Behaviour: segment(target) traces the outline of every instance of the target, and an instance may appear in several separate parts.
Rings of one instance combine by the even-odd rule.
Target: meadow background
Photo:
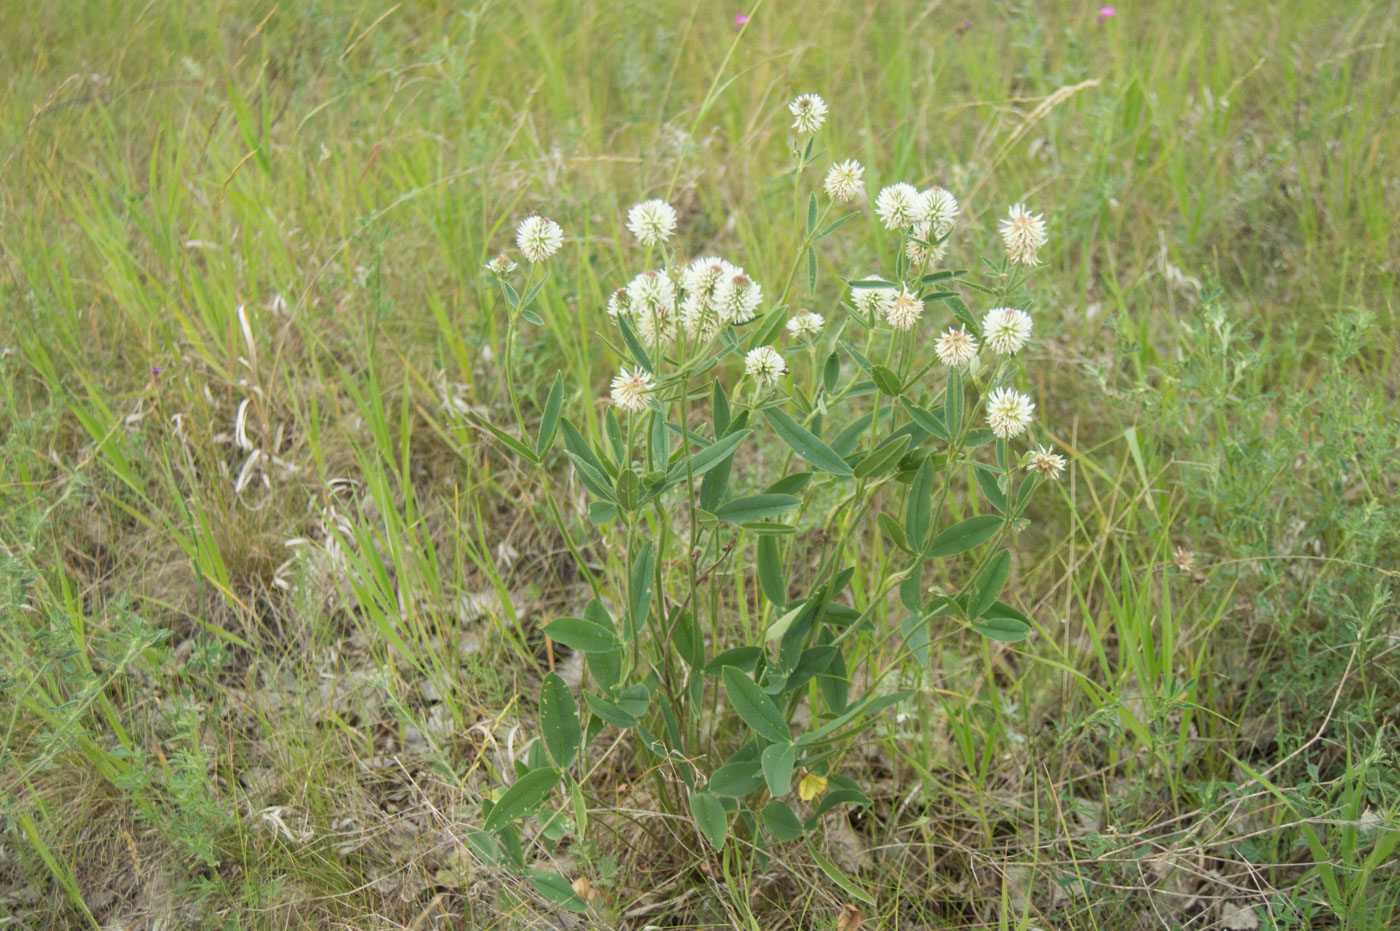
[[[1400,269],[1400,8],[1391,3],[1123,3],[1106,19],[1094,3],[763,3],[740,35],[732,3],[122,2],[9,4],[0,51],[0,928],[721,927],[742,913],[754,928],[869,928],[1384,928],[1400,906],[1400,670],[1396,279]],[[636,200],[665,196],[679,209],[686,252],[724,255],[771,280],[793,254],[786,101],[811,90],[831,104],[822,148],[866,163],[869,189],[898,180],[949,187],[965,207],[949,261],[992,252],[994,219],[1020,199],[1046,214],[1051,238],[1036,276],[1035,412],[1072,464],[1018,543],[1010,596],[1038,625],[1031,640],[1007,646],[955,631],[932,645],[924,710],[888,720],[845,764],[875,800],[868,812],[834,812],[819,837],[728,883],[657,817],[631,755],[596,774],[590,802],[616,826],[612,840],[569,846],[539,864],[600,891],[589,915],[559,913],[517,877],[477,863],[460,839],[533,731],[546,650],[539,627],[587,597],[532,471],[478,426],[506,422],[503,304],[481,268],[530,212],[546,212],[567,234],[514,372],[530,418],[561,371],[568,417],[596,432],[616,360],[602,340],[605,296],[640,269],[622,218]],[[877,222],[866,216],[826,241],[812,309],[839,316],[840,281],[876,267]],[[548,465],[581,527],[584,503],[561,456]],[[597,567],[620,557],[594,533],[581,555]],[[895,638],[868,649],[906,664]]]

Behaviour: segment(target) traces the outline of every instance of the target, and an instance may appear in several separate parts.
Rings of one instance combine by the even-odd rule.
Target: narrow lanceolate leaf
[[[689,808],[698,828],[709,844],[717,850],[722,848],[727,836],[727,816],[722,804],[713,794],[701,791],[690,793]]]
[[[952,436],[941,416],[914,404],[906,398],[902,398],[901,402],[906,412],[919,427],[934,436],[946,442],[952,442]]]
[[[697,478],[719,465],[735,453],[737,448],[749,434],[750,430],[742,429],[723,437],[690,456],[689,461],[689,476]],[[668,480],[675,481],[687,478],[687,461],[683,459],[671,468],[668,473]]]
[[[1031,632],[1031,628],[1022,622],[1012,618],[986,618],[972,623],[973,629],[989,639],[1001,642],[1010,643],[1019,642],[1026,639]]]
[[[559,874],[536,868],[529,868],[526,873],[527,880],[543,897],[555,905],[576,913],[588,912],[588,906],[575,890],[568,878]]]
[[[909,436],[905,435],[874,450],[854,467],[854,476],[859,479],[866,479],[880,476],[894,469],[908,448]]]
[[[931,527],[933,494],[935,477],[933,461],[925,459],[921,464],[910,486],[906,506],[905,525],[904,530],[909,547],[918,552],[923,551]]]
[[[761,589],[766,598],[779,608],[785,607],[787,602],[787,588],[782,571],[779,545],[775,536],[768,534],[760,537],[757,546],[756,567]]]
[[[493,807],[483,823],[484,830],[491,831],[517,820],[533,812],[543,803],[560,779],[561,774],[553,768],[543,767],[526,773],[507,789]]]
[[[1007,509],[1007,498],[1000,486],[1000,474],[988,469],[976,468],[975,471],[977,483],[983,494],[997,511],[1004,514]]]
[[[652,601],[655,561],[655,551],[651,540],[644,542],[633,561],[630,573],[630,582],[631,600],[628,610],[627,634],[630,642],[644,626]]]
[[[809,235],[814,232],[818,216],[818,201],[814,192],[809,195],[807,210],[807,231]]]
[[[776,706],[751,678],[734,667],[725,667],[722,676],[726,695],[741,719],[761,737],[771,742],[784,743],[791,741],[791,733],[786,722]]]
[[[949,374],[945,394],[944,420],[948,431],[953,435],[960,433],[964,400],[961,376],[955,367]]]
[[[575,650],[585,653],[605,653],[618,646],[619,642],[613,629],[593,620],[573,617],[561,617],[547,624],[544,631],[550,638]]]
[[[782,796],[788,792],[795,764],[797,751],[794,745],[782,743],[774,743],[765,748],[761,756],[761,765],[765,781],[771,794],[775,796]]]
[[[987,563],[972,583],[968,609],[969,618],[978,618],[995,603],[1008,578],[1010,569],[1010,552],[1004,549],[997,552]]]
[[[720,520],[736,523],[761,520],[778,517],[800,504],[800,498],[786,494],[759,494],[735,499],[715,509],[714,514]]]
[[[535,452],[518,439],[496,427],[488,421],[481,419],[480,423],[489,433],[516,453],[531,462],[538,463],[539,459]]]
[[[634,359],[649,373],[655,373],[654,365],[650,357],[625,316],[619,315],[617,320],[625,342]]]
[[[776,841],[783,842],[793,840],[801,836],[804,831],[803,825],[790,808],[784,802],[775,799],[767,804],[762,811],[764,825]]]
[[[553,443],[558,427],[560,414],[563,402],[563,388],[562,373],[559,373],[553,383],[545,403],[535,449],[537,458],[542,459],[545,452]]]
[[[901,385],[898,376],[891,370],[884,366],[876,364],[872,366],[871,375],[880,393],[892,397],[898,397],[901,392]]]
[[[844,477],[853,476],[852,467],[824,442],[783,412],[773,407],[764,411],[765,416],[780,438],[795,452],[816,469]]]
[[[816,236],[813,241],[818,241],[828,236],[843,225],[859,215],[856,211],[845,215],[827,224]]]
[[[558,675],[551,672],[543,680],[540,693],[540,722],[541,734],[551,758],[557,767],[566,769],[576,756],[581,737],[576,703],[568,687]]]
[[[811,294],[815,292],[818,268],[815,250],[809,246],[807,250],[808,288],[808,293]]]
[[[983,515],[965,520],[937,535],[930,543],[924,554],[929,558],[936,558],[954,555],[967,551],[992,538],[1002,526],[1002,518],[992,515]]]

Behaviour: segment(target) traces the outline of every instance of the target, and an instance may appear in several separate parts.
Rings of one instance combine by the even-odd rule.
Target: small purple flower
[[[1108,20],[1116,16],[1116,9],[1112,6],[1104,6],[1098,9],[1097,18],[1098,22],[1102,24]]]
[[[164,365],[151,366],[150,371],[152,375],[157,377],[161,375],[166,368],[166,366]]]
[[[750,16],[742,13],[734,15],[734,23],[739,26],[743,26],[749,22],[751,18]]]

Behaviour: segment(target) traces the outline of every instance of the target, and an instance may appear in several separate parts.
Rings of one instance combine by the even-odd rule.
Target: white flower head
[[[1007,218],[1000,221],[999,228],[1010,262],[1014,265],[1032,267],[1039,264],[1037,254],[1047,241],[1046,226],[1042,215],[1032,213],[1024,203],[1017,203],[1009,209]]]
[[[947,241],[938,242],[941,235],[935,232],[934,224],[926,220],[912,226],[910,237],[906,243],[906,255],[915,266],[933,265],[941,261],[948,249]]]
[[[986,314],[982,322],[983,338],[990,349],[1000,355],[1016,354],[1027,343],[1031,332],[1032,322],[1030,316],[1023,311],[1015,308],[994,308]]]
[[[993,389],[987,400],[987,415],[988,423],[994,434],[1001,438],[1009,438],[1022,434],[1031,421],[1034,405],[1029,397],[1007,387]]]
[[[635,316],[637,333],[646,344],[654,348],[665,348],[671,346],[675,341],[677,333],[676,321],[670,310],[656,309],[642,309]]]
[[[746,354],[745,363],[746,373],[750,376],[761,386],[774,385],[789,371],[780,353],[773,346],[761,346],[751,350]]]
[[[950,368],[960,368],[966,366],[976,357],[979,348],[976,339],[961,326],[956,331],[950,327],[938,339],[935,344],[935,354],[942,364]]]
[[[875,208],[877,215],[888,230],[906,230],[927,218],[929,203],[912,185],[901,182],[883,188],[877,196]]]
[[[627,288],[617,288],[610,296],[606,304],[607,313],[615,319],[630,313],[632,308],[632,301]]]
[[[812,135],[819,131],[826,119],[828,107],[824,101],[819,95],[809,93],[798,96],[789,105],[789,109],[795,118],[791,128],[802,135]]]
[[[507,275],[514,271],[517,267],[516,263],[504,254],[501,254],[484,264],[484,268],[491,274],[502,279]]]
[[[516,239],[517,245],[526,259],[532,263],[537,263],[543,261],[556,253],[562,245],[563,237],[562,230],[558,224],[544,216],[535,215],[526,218],[518,226]]]
[[[662,272],[651,270],[637,275],[627,287],[627,293],[633,313],[639,314],[646,311],[660,311],[669,315],[674,308],[675,298],[675,287],[670,277]]]
[[[800,310],[787,321],[786,328],[793,337],[810,340],[819,335],[824,325],[824,318],[821,314],[812,312],[805,308]]]
[[[611,385],[611,400],[619,409],[630,412],[640,411],[645,407],[647,399],[654,387],[653,377],[641,368],[631,371],[624,367],[613,379]]]
[[[1027,457],[1026,464],[1027,470],[1035,472],[1048,479],[1057,479],[1063,474],[1066,464],[1066,459],[1044,446],[1040,446]]]
[[[861,288],[851,287],[851,301],[857,310],[872,320],[886,314],[888,307],[897,293],[896,289],[887,287]],[[871,273],[861,280],[879,279],[878,273]]]
[[[824,191],[834,200],[844,203],[852,202],[864,190],[863,183],[864,166],[853,159],[832,165],[827,174],[824,183]]]
[[[887,320],[895,329],[905,331],[912,329],[924,312],[924,304],[917,294],[912,293],[902,287],[893,297],[885,309]]]
[[[715,294],[721,282],[742,272],[719,257],[703,257],[690,262],[680,273],[680,285],[685,294],[680,307],[680,320],[686,331],[691,337],[707,341],[715,336],[723,325],[714,303]]]
[[[650,246],[668,241],[677,229],[677,219],[675,211],[665,200],[651,199],[635,205],[629,210],[627,226],[643,245]]]
[[[734,268],[733,272],[721,281],[716,288],[713,303],[719,319],[724,324],[743,324],[753,319],[762,300],[762,288],[739,268]]]
[[[944,237],[951,231],[960,211],[960,206],[952,194],[944,188],[936,186],[921,193],[927,205],[927,216],[925,222],[930,223],[932,232],[935,238]]]

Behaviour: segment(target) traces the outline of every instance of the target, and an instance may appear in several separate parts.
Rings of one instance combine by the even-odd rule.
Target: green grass
[[[514,364],[527,421],[534,422],[555,373],[564,373],[567,415],[596,433],[614,357],[605,342],[605,296],[642,267],[621,221],[635,200],[665,195],[680,209],[686,251],[729,256],[765,283],[782,277],[794,248],[785,102],[800,91],[823,93],[833,112],[821,144],[867,164],[870,189],[897,180],[946,185],[965,206],[952,256],[985,254],[1006,205],[1027,198],[1051,223],[1031,367],[1039,422],[1073,453],[1071,472],[1020,538],[1011,586],[1038,634],[1010,648],[952,630],[931,643],[926,667],[873,638],[863,649],[926,689],[927,700],[844,762],[877,802],[861,820],[832,819],[817,848],[786,847],[761,871],[736,861],[732,890],[661,819],[630,747],[601,757],[588,806],[609,834],[541,864],[598,887],[597,926],[831,928],[848,901],[876,928],[1206,928],[1247,907],[1263,928],[1383,928],[1400,906],[1396,556],[1400,542],[1396,333],[1400,13],[1393,4],[1127,4],[1100,26],[1092,4],[767,4],[739,36],[730,6],[660,3],[366,4],[329,0],[301,5],[40,3],[7,16],[0,46],[0,429],[0,927],[144,927],[159,919],[201,927],[529,927],[553,920],[527,884],[478,863],[461,840],[532,731],[549,619],[578,611],[617,549],[600,543],[565,461],[547,459],[565,539],[535,473],[477,425],[511,421],[502,372],[506,308],[480,269],[529,212],[546,211],[569,235]],[[811,309],[837,314],[839,281],[875,268],[883,233],[870,217],[829,239]],[[752,579],[735,577],[736,630],[758,627]],[[887,555],[873,551],[852,589],[871,592]]]

